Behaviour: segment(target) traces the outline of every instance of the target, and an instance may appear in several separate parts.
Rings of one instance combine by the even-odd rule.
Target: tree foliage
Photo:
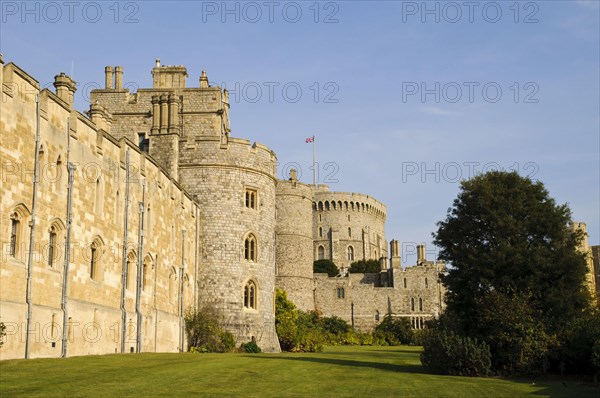
[[[442,281],[448,289],[446,297],[447,309],[442,322],[444,327],[460,334],[484,341],[490,346],[494,371],[502,372],[530,373],[535,369],[545,369],[544,357],[549,348],[556,344],[556,339],[565,333],[589,305],[590,297],[584,283],[586,270],[585,256],[576,249],[583,236],[580,232],[567,227],[571,220],[571,214],[567,205],[557,205],[540,182],[534,182],[513,172],[490,172],[461,183],[461,191],[448,212],[445,220],[438,222],[438,231],[433,234],[434,242],[440,249],[439,258],[452,264]]]
[[[380,262],[377,260],[372,259],[368,260],[361,260],[353,262],[350,266],[348,272],[353,273],[379,273],[381,270]]]
[[[379,325],[377,325],[373,333],[375,339],[381,344],[393,346],[393,345],[408,344],[412,343],[414,331],[412,330],[410,322],[408,318],[393,318],[386,314],[383,320]]]
[[[318,260],[314,261],[313,266],[313,273],[326,273],[330,277],[334,277],[338,275],[339,271],[336,265],[331,260],[325,259],[321,259],[323,260]]]

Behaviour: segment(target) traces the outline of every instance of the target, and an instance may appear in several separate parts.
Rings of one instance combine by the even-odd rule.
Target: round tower
[[[223,326],[236,336],[238,344],[255,338],[259,346],[266,352],[275,352],[280,350],[275,328],[274,304],[275,282],[275,212],[276,158],[274,152],[263,145],[231,137],[225,142],[217,135],[196,135],[192,146],[182,146],[179,153],[179,181],[195,198],[199,205],[199,242],[202,252],[199,267],[199,305],[212,304],[224,314]]]
[[[289,298],[299,308],[303,310],[314,310],[313,256],[312,251],[313,246],[312,209],[312,188],[308,185],[298,182],[295,170],[291,170],[289,180],[281,180],[277,181],[276,198],[276,260],[277,274],[276,279],[277,287],[287,292]]]
[[[388,255],[388,244],[385,238],[384,228],[386,216],[386,206],[370,196],[358,193],[330,192],[327,186],[321,185],[315,190],[313,200],[313,213],[314,259],[331,259],[340,270],[347,270],[353,261],[374,259],[378,260],[387,259]]]

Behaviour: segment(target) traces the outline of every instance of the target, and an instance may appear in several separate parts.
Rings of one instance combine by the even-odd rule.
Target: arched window
[[[318,248],[318,260],[323,260],[325,257],[325,250],[323,246],[321,244]]]
[[[257,309],[257,289],[256,285],[253,281],[249,281],[245,286],[244,291],[244,307],[248,309]]]
[[[50,227],[49,232],[48,255],[48,265],[52,268],[55,261],[57,253],[56,241],[57,235],[57,230],[55,226],[54,225]]]
[[[253,234],[249,234],[246,238],[245,240],[244,247],[244,258],[249,261],[257,261],[257,242],[255,237]]]
[[[349,261],[354,261],[354,250],[352,246],[348,246],[347,251],[347,256]]]
[[[423,311],[423,302],[422,298],[419,298],[418,303],[419,301],[419,311]]]
[[[324,202],[320,201],[318,203],[318,209],[319,211],[323,211],[323,203]]]
[[[142,271],[142,290],[145,291],[150,285],[150,269],[152,269],[152,259],[150,255],[147,255],[144,259]]]
[[[97,276],[98,261],[99,249],[97,242],[95,242],[91,245],[90,264],[90,277],[92,280],[96,280]]]
[[[415,302],[414,298],[411,298],[411,311],[414,311],[415,309]]]
[[[325,210],[329,211],[330,209],[330,205],[329,201],[326,201],[325,204]]]
[[[100,176],[96,179],[95,186],[95,197],[94,206],[95,212],[98,216],[102,214],[103,206],[103,186],[101,177]]]
[[[127,269],[125,284],[126,285],[126,289],[130,290],[134,287],[133,285],[133,281],[135,281],[135,272],[137,260],[137,257],[134,251],[130,251],[127,257],[126,267]]]
[[[15,212],[10,216],[11,222],[10,244],[9,253],[11,256],[16,257],[17,252],[17,248],[19,244],[19,240],[21,225],[21,219],[20,215],[16,212]]]
[[[345,289],[342,287],[338,287],[336,290],[338,300],[339,299],[344,299],[345,297]]]

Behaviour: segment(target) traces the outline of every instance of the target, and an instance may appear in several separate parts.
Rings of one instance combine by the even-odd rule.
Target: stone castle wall
[[[295,177],[295,172],[292,172],[293,177],[288,181],[279,180],[277,184],[276,197],[276,241],[277,287],[286,291],[290,300],[295,303],[297,307],[303,310],[314,310],[313,255],[313,221],[312,212],[313,194],[311,186],[298,182]]]
[[[346,277],[329,277],[325,274],[315,274],[315,308],[325,316],[339,316],[360,331],[368,332],[381,322],[386,314],[390,314],[394,317],[408,317],[414,329],[423,328],[423,322],[439,315],[443,310],[443,299],[444,289],[439,280],[439,274],[445,270],[443,264],[428,264],[409,267],[399,271],[394,269],[395,286],[391,287],[380,287],[376,286],[379,274],[350,274]]]
[[[324,258],[332,260],[340,269],[347,269],[352,262],[362,260],[387,258],[388,254],[384,228],[386,216],[386,206],[368,195],[355,193],[329,192],[326,186],[320,186],[314,191],[313,206],[313,247],[315,260],[319,259],[324,252]]]
[[[68,179],[67,162],[75,164],[72,200],[72,224],[68,281],[68,355],[99,354],[121,352],[121,342],[127,353],[136,346],[137,314],[135,304],[139,257],[142,261],[141,307],[142,351],[178,351],[184,344],[180,309],[195,306],[197,250],[193,237],[197,232],[197,204],[154,161],[139,151],[136,145],[124,139],[117,141],[81,114],[72,109],[72,93],[57,86],[58,94],[40,88],[38,82],[12,63],[1,67],[2,107],[0,126],[2,132],[1,159],[2,165],[0,239],[2,247],[0,303],[1,319],[7,326],[7,339],[0,353],[3,359],[23,357],[26,337],[26,293],[29,252],[32,251],[30,352],[32,357],[55,357],[60,355],[63,314],[61,307],[65,250]],[[39,181],[37,186],[34,247],[29,246],[29,224],[32,220],[33,175],[35,154],[36,116],[36,94],[40,97]],[[125,202],[128,198],[129,203],[125,261],[129,274],[128,286],[125,290],[124,313],[121,308],[123,285]],[[144,229],[143,252],[139,251],[139,201],[144,203]],[[126,197],[126,153],[130,162],[129,198]],[[92,248],[96,254],[92,271]],[[16,232],[13,252],[13,224]],[[125,315],[125,336],[121,335]],[[144,200],[142,181],[146,181]],[[71,127],[67,135],[67,120]]]

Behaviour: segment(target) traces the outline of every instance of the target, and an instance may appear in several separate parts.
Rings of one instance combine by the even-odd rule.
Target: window
[[[322,227],[319,227],[319,237],[322,238],[323,236],[323,231]]]
[[[319,246],[318,249],[318,260],[323,260],[325,257],[325,250],[323,246]]]
[[[244,258],[249,261],[256,261],[257,259],[257,244],[256,239],[253,234],[249,234],[245,240],[244,247]]]
[[[345,289],[342,287],[338,287],[336,290],[338,300],[339,299],[344,299],[345,297]]]
[[[355,260],[354,259],[354,250],[352,246],[348,246],[347,251],[348,260],[351,261]]]
[[[138,132],[138,137],[139,147],[140,151],[147,153],[149,152],[149,139],[146,138],[144,132],[140,132],[139,134]]]
[[[257,307],[257,290],[256,285],[253,281],[249,281],[245,286],[244,291],[244,307],[248,309],[256,309]]]
[[[57,231],[55,226],[54,225],[50,227],[49,232],[48,254],[48,266],[53,267],[57,252],[56,243]]]
[[[404,277],[403,282],[404,288],[407,288],[407,279],[405,278]]]
[[[98,246],[96,242],[94,242],[91,247],[90,264],[90,277],[92,280],[96,280],[97,275],[98,259]]]
[[[419,298],[418,303],[419,301],[419,311],[423,311],[423,303],[422,298]]]
[[[319,214],[319,222],[323,221],[322,220],[322,216],[323,215]]]
[[[252,189],[246,189],[245,194],[245,207],[253,209],[257,209],[257,191]]]
[[[135,277],[134,273],[136,262],[136,257],[135,253],[132,251],[128,254],[127,258],[126,269],[126,276],[125,285],[128,290],[132,289],[132,281],[133,281]]]
[[[415,309],[415,302],[414,298],[411,298],[411,311],[414,311]]]
[[[378,310],[376,310],[375,317],[375,321],[379,321],[380,319],[380,314]]]
[[[102,182],[101,177],[96,178],[95,187],[95,198],[94,205],[95,213],[98,215],[102,215],[103,207],[103,186]]]
[[[17,247],[19,243],[20,222],[20,218],[17,212],[14,212],[11,216],[11,224],[10,245],[9,254],[14,257],[16,256],[17,252]]]
[[[425,281],[425,288],[428,288],[428,279],[426,276]]]

